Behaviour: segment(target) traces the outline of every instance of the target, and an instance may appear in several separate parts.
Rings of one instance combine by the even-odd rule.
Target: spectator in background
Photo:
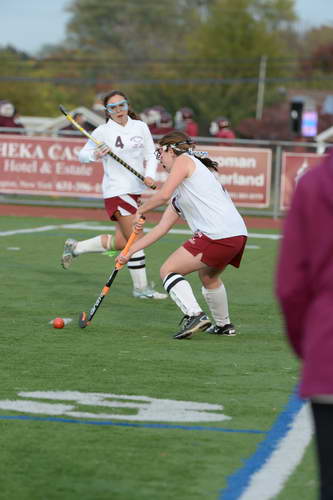
[[[170,113],[165,110],[160,112],[160,117],[158,123],[157,123],[155,128],[152,129],[151,133],[154,135],[165,135],[165,134],[174,130],[172,117]]]
[[[226,139],[235,139],[236,135],[230,127],[230,122],[227,118],[223,117],[219,117],[212,121],[209,128],[209,133],[213,136],[217,138]],[[216,145],[225,146],[232,146],[234,142],[230,141],[225,142],[220,142]]]
[[[297,183],[289,212],[286,218],[278,262],[276,291],[283,311],[288,339],[296,355],[302,361],[302,371],[299,391],[301,397],[310,399],[314,421],[320,480],[320,500],[328,500],[333,498],[333,381],[333,233],[332,229],[333,213],[333,150],[321,164],[304,172]]]
[[[64,127],[59,130],[58,135],[66,137],[74,137],[78,138],[82,135],[76,127],[75,127],[70,123],[68,126]],[[84,114],[79,112],[77,112],[73,114],[73,119],[82,127],[89,132],[93,130],[94,128],[90,123],[86,121]]]
[[[20,121],[19,116],[15,107],[9,100],[0,100],[0,134],[1,133],[21,134],[25,132],[22,124]],[[2,128],[15,129],[19,130],[1,130]]]
[[[159,123],[160,115],[160,110],[155,107],[148,107],[150,108],[145,108],[140,114],[140,119],[145,123],[146,123],[151,133],[154,128],[156,128],[158,121]]]
[[[156,105],[150,108],[146,108],[140,115],[141,120],[147,124],[152,135],[163,135],[173,130],[174,130],[172,121],[172,117],[170,113],[166,111],[163,106]]]
[[[183,107],[176,112],[175,117],[175,128],[185,133],[191,137],[197,137],[199,134],[199,130],[198,123],[194,119],[194,114],[192,109],[187,107]]]
[[[95,96],[95,100],[92,106],[92,110],[96,113],[97,113],[104,117],[105,110],[103,102],[105,94],[107,93],[99,93]]]

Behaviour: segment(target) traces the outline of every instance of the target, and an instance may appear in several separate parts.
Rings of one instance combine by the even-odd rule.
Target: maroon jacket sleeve
[[[308,259],[305,234],[307,226],[306,220],[307,206],[307,194],[302,182],[300,182],[296,189],[289,212],[285,220],[283,235],[278,260],[276,282],[276,293],[280,303],[284,317],[287,336],[292,347],[297,355],[302,359],[302,343],[304,331],[304,320],[309,302],[310,298],[310,285],[307,272],[308,268]]]
[[[197,137],[198,135],[198,125],[196,122],[192,121],[192,122],[187,123],[185,130],[185,133],[189,135],[191,137]]]

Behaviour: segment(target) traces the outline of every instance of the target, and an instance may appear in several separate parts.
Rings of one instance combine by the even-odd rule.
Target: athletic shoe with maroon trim
[[[74,239],[68,239],[65,241],[63,253],[61,260],[61,264],[64,269],[68,269],[70,266],[72,262],[73,258],[75,258],[76,257],[73,252],[78,242]]]
[[[190,338],[196,332],[205,330],[210,327],[211,323],[209,319],[205,313],[201,311],[200,315],[192,316],[185,315],[181,321],[182,327],[181,331],[173,336],[174,339],[183,339]]]
[[[236,330],[233,324],[230,323],[223,326],[213,325],[205,331],[207,332],[207,333],[219,335],[228,336],[235,336],[236,334]]]

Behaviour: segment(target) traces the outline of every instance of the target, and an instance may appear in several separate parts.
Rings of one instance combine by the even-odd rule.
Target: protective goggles
[[[127,111],[128,109],[128,103],[126,99],[124,99],[115,103],[110,103],[105,106],[105,108],[110,114],[114,114],[115,113],[118,111]]]
[[[160,160],[161,158],[161,154],[162,156],[163,151],[167,151],[169,147],[169,145],[164,145],[159,147],[155,150],[155,152],[154,153],[157,160]]]

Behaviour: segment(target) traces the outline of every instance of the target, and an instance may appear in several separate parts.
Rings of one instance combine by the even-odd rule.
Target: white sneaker
[[[68,269],[70,266],[74,257],[76,257],[73,252],[78,242],[74,239],[68,239],[65,241],[63,253],[61,260],[61,264],[64,269]]]
[[[166,294],[157,292],[152,288],[148,288],[148,287],[144,289],[140,289],[134,288],[133,291],[133,295],[135,298],[146,299],[156,299],[158,300],[165,299],[169,296]]]

